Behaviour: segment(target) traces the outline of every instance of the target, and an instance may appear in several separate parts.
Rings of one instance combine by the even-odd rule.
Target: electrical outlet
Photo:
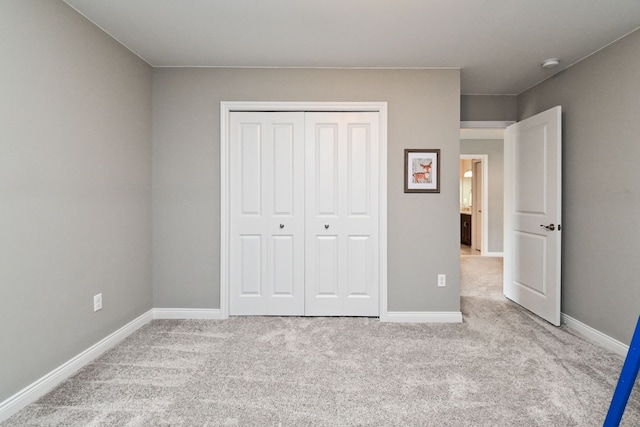
[[[446,285],[446,275],[444,274],[438,274],[437,283],[438,283],[438,287],[445,287]]]
[[[102,309],[102,293],[98,293],[100,294],[95,295],[93,299],[94,305],[94,312],[95,312]]]

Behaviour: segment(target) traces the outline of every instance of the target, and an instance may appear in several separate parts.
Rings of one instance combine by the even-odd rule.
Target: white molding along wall
[[[51,390],[105,352],[154,319],[221,319],[220,310],[212,309],[153,308],[111,334],[10,397],[0,403],[0,422],[4,421]],[[614,339],[563,313],[561,322],[574,331],[604,348],[622,356],[627,354],[629,346]],[[400,323],[462,323],[462,312],[387,312],[386,321]]]
[[[561,312],[561,323],[566,325],[568,328],[573,330],[580,335],[594,342],[604,348],[622,356],[626,356],[629,350],[629,346],[573,318]]]
[[[462,323],[463,320],[461,312],[388,312],[387,322],[406,323]]]
[[[71,359],[53,370],[7,399],[0,403],[0,422],[8,418],[20,410],[27,405],[34,402],[105,352],[113,347],[137,330],[148,323],[154,318],[152,309],[143,314]]]
[[[153,308],[153,319],[193,319],[216,320],[221,320],[221,314],[219,309],[208,309],[178,308]]]
[[[230,113],[234,111],[302,111],[309,112],[318,111],[329,112],[333,111],[338,112],[376,112],[380,113],[379,178],[379,244],[381,248],[379,258],[379,300],[380,308],[379,313],[380,321],[387,321],[387,168],[387,102],[238,102],[222,101],[220,107],[220,169],[221,191],[220,200],[221,208],[220,265],[220,318],[225,319],[229,317],[229,291],[230,271],[229,246],[230,242],[229,229],[230,222],[229,213],[230,200],[229,195],[229,151],[230,131],[229,127]]]
[[[0,422],[7,419],[29,404],[34,402],[61,383],[69,378],[82,368],[90,363],[108,350],[114,347],[127,337],[151,321],[157,319],[193,319],[220,320],[220,310],[216,309],[168,308],[155,308],[146,312],[63,364],[53,370],[7,399],[0,403]]]

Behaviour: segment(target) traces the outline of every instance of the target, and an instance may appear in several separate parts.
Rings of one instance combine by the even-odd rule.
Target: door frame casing
[[[226,320],[229,316],[230,294],[230,218],[229,159],[230,131],[229,126],[230,114],[235,111],[273,112],[292,112],[296,111],[307,112],[321,111],[326,112],[378,112],[380,116],[379,143],[379,222],[378,230],[379,234],[379,315],[380,321],[388,322],[387,295],[387,102],[268,102],[222,101],[220,105],[220,233],[220,318]]]

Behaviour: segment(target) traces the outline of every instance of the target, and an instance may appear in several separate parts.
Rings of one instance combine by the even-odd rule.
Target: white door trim
[[[482,235],[483,235],[481,251],[481,255],[485,256],[489,253],[488,248],[488,240],[489,235],[488,226],[489,206],[488,199],[488,192],[489,180],[488,175],[489,163],[488,165],[489,159],[487,154],[461,154],[459,159],[463,160],[480,159],[482,163],[482,207],[483,211],[482,220]]]
[[[240,102],[221,101],[220,106],[220,201],[221,209],[220,216],[221,224],[220,243],[220,319],[227,319],[229,315],[229,285],[230,281],[229,254],[229,245],[230,241],[229,232],[230,221],[229,208],[229,145],[230,141],[229,128],[230,112],[235,111],[326,111],[345,112],[354,111],[363,112],[368,111],[380,113],[379,200],[379,241],[380,245],[379,260],[379,281],[380,285],[379,296],[380,308],[379,313],[380,321],[386,322],[388,318],[387,303],[387,102]]]

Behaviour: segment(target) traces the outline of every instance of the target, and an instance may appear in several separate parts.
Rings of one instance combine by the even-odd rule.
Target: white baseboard
[[[623,356],[627,355],[630,346],[624,344],[593,328],[561,312],[561,323],[566,325],[569,328],[588,339],[613,352]]]
[[[387,322],[412,323],[462,323],[462,312],[387,312]]]
[[[134,332],[152,320],[153,316],[152,309],[145,313],[71,359],[26,387],[17,393],[0,403],[0,422],[4,421],[16,413],[27,405],[34,402],[89,363],[106,351],[113,347]]]
[[[217,320],[221,320],[221,314],[219,309],[195,309],[173,308],[153,308],[153,319],[196,319]]]
[[[504,252],[486,252],[481,256],[490,257],[504,257]]]

